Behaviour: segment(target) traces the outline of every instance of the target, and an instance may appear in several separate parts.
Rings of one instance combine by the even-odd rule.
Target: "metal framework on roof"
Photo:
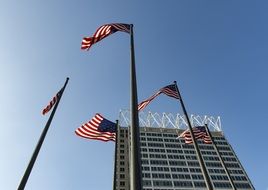
[[[168,113],[160,113],[162,114],[157,113],[147,112],[141,112],[143,111],[139,112],[139,121],[140,127],[150,127],[167,128],[171,128],[184,129],[188,128],[187,122],[185,117],[184,115]],[[207,124],[210,130],[215,131],[222,131],[220,118],[218,115],[217,117],[209,116],[191,115],[190,118],[191,123],[193,127],[196,126],[201,126]],[[119,115],[119,122],[120,126],[130,126],[130,111],[128,110],[120,110]]]

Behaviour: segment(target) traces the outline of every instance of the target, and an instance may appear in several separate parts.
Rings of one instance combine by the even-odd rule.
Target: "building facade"
[[[206,186],[196,154],[195,150],[192,144],[185,144],[184,140],[177,138],[185,129],[172,128],[148,127],[140,127],[140,148],[142,171],[142,178],[143,190],[205,190]],[[252,190],[255,189],[231,146],[226,139],[222,131],[217,130],[211,132],[216,145],[233,180],[237,189]],[[116,190],[129,190],[129,132],[128,127],[120,127],[118,134],[116,159],[115,180]],[[212,144],[205,144],[199,140],[197,142],[199,147],[209,175],[213,185],[214,189],[224,190],[228,190],[232,189],[226,173]]]

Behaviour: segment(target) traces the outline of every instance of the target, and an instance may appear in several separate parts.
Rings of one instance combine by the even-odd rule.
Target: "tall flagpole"
[[[116,190],[117,182],[116,184],[117,166],[117,149],[118,145],[119,141],[118,143],[119,137],[119,129],[120,131],[119,126],[118,120],[116,120],[116,134],[115,149],[114,164],[114,173],[113,186],[113,190]]]
[[[130,28],[130,33],[131,39],[130,37],[131,61],[130,71],[131,91],[131,100],[130,104],[131,110],[131,115],[130,136],[130,190],[142,190],[141,166],[140,149],[140,143],[139,138],[140,134],[139,129],[138,106],[137,95],[137,86],[136,79],[135,60],[134,43],[133,30],[133,26],[131,23]]]
[[[235,184],[234,183],[227,168],[217,147],[212,136],[208,127],[206,123],[205,125],[206,131],[209,136],[211,140],[215,150],[216,150],[217,156],[218,156],[223,167],[227,175],[229,181],[233,190],[236,190]]]
[[[197,157],[201,167],[201,170],[203,174],[205,180],[206,186],[208,190],[213,190],[213,186],[211,182],[208,174],[202,157],[198,146],[195,138],[193,132],[192,128],[191,123],[190,121],[187,113],[181,96],[177,85],[176,81],[174,81],[176,89],[178,93],[180,102],[185,116],[186,116],[187,123],[189,127],[189,129],[195,150],[197,154]]]
[[[61,98],[67,84],[69,80],[69,78],[66,78],[66,81],[62,89],[62,91],[60,94],[59,98],[54,107],[46,124],[45,128],[44,128],[42,133],[37,144],[30,161],[25,172],[21,181],[19,185],[18,190],[24,190],[26,184],[37,157],[42,145],[48,130],[55,113]]]

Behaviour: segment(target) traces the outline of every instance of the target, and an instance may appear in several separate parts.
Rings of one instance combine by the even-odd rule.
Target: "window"
[[[149,171],[151,169],[147,166],[142,166],[142,171]]]
[[[125,182],[124,181],[120,181],[120,186],[125,186]]]
[[[215,180],[222,181],[228,180],[228,177],[227,176],[217,175],[213,175],[212,174],[211,179]]]
[[[204,160],[215,161],[219,161],[219,158],[218,157],[208,156],[204,156],[204,158],[203,156]]]
[[[207,170],[211,173],[225,173],[224,169],[217,169],[213,168],[215,169],[209,169]]]
[[[188,168],[180,168],[182,167],[178,168],[173,168],[172,166],[171,171],[174,172],[185,172],[183,173],[189,172]]]
[[[217,162],[208,162],[204,164],[208,167],[214,167],[215,168],[216,167],[221,168],[222,167],[221,163]]]
[[[161,159],[166,159],[166,155],[162,154],[150,154],[150,158],[161,158],[159,159],[163,158]]]
[[[196,181],[195,183],[194,181],[194,186],[197,187],[206,187],[206,186],[205,182]]]
[[[182,161],[169,161],[169,164],[172,166],[185,166],[186,164],[186,162]]]
[[[151,170],[154,171],[164,171],[168,172],[169,170],[169,168],[167,167],[151,167]]]
[[[199,166],[199,162],[191,161],[189,161],[187,162],[189,166]]]
[[[193,174],[192,177],[192,179],[197,180],[203,180],[203,175],[201,175]]]
[[[169,153],[181,153],[182,155],[183,151],[182,150],[172,149],[167,149],[166,151]]]
[[[199,168],[190,168],[190,172],[195,173],[201,173],[201,169]]]
[[[171,187],[172,186],[172,182],[170,181],[153,181],[153,185],[157,187],[162,186],[167,187]]]
[[[236,181],[247,181],[247,178],[244,176],[232,176],[232,179]]]
[[[142,158],[148,158],[148,154],[141,154],[142,156]]]
[[[172,174],[173,179],[191,179],[189,174]]]
[[[149,173],[143,173],[142,176],[144,178],[150,178],[151,176],[151,174]]]
[[[192,182],[186,181],[174,181],[174,186],[177,187],[192,187],[192,185],[193,187]]]
[[[165,178],[170,179],[171,177],[171,175],[170,174],[162,173],[152,173],[152,177],[153,179],[160,178]]]
[[[215,182],[213,183],[216,188],[231,188],[231,184],[227,182]]]
[[[226,146],[218,146],[218,150],[221,151],[222,150],[227,151],[231,151],[230,147]]]
[[[240,189],[248,188],[246,189],[251,188],[249,184],[247,183],[237,183],[234,185],[238,188],[242,188]]]
[[[147,180],[143,180],[143,186],[151,186],[151,181]]]
[[[147,165],[149,164],[149,161],[147,160],[142,159],[142,161],[141,159],[142,164]]]
[[[151,165],[168,165],[167,161],[165,160],[152,160],[150,161]]]
[[[227,168],[240,168],[239,164],[235,163],[227,163],[225,164]]]
[[[243,171],[241,170],[229,170],[230,174],[243,174]]]
[[[197,160],[197,157],[192,155],[186,155],[186,159],[189,160]]]
[[[184,159],[184,156],[183,155],[179,155],[175,154],[177,155],[168,155],[168,158],[171,159]]]

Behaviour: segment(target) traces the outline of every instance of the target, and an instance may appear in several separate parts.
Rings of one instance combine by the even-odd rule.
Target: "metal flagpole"
[[[131,115],[130,136],[130,190],[142,190],[141,166],[140,149],[140,143],[139,138],[140,134],[139,129],[139,121],[138,114],[137,87],[136,79],[135,60],[134,43],[133,30],[133,26],[131,23],[130,28],[130,33],[131,39],[130,37],[131,55],[130,77],[131,85],[131,100],[130,104],[131,110]]]
[[[117,119],[116,122],[116,134],[115,149],[114,164],[114,173],[113,186],[113,190],[116,190],[117,182],[116,184],[117,166],[117,151],[119,136],[119,123]]]
[[[52,120],[56,111],[56,110],[61,98],[67,84],[69,80],[69,78],[67,78],[65,83],[62,89],[62,92],[60,93],[59,98],[54,107],[46,124],[45,128],[44,128],[42,133],[40,137],[37,145],[34,151],[30,161],[25,172],[21,181],[19,185],[18,190],[24,190],[26,184],[29,177],[34,164],[40,150],[46,135]]]
[[[197,154],[197,157],[201,167],[201,170],[203,174],[205,180],[206,186],[208,190],[213,190],[213,187],[207,172],[204,162],[202,157],[198,146],[195,138],[193,132],[191,124],[187,113],[181,96],[177,85],[176,81],[174,81],[176,89],[178,93],[180,102],[185,116],[186,116],[187,123],[189,127],[189,129],[195,150]]]
[[[217,156],[218,156],[223,167],[227,175],[229,181],[231,185],[233,190],[236,190],[235,184],[234,183],[227,168],[226,167],[226,166],[222,158],[216,145],[213,138],[207,125],[206,123],[205,125],[206,131],[208,134],[211,140],[215,150],[216,150]]]

